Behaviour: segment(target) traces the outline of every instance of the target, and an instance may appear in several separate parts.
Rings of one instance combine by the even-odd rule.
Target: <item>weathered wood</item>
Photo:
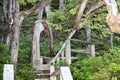
[[[90,43],[91,41],[91,30],[89,26],[88,29],[86,31],[86,36],[87,40],[86,41]],[[86,49],[86,50],[90,50],[91,44],[87,44]]]
[[[40,59],[40,47],[39,49],[40,36],[41,33],[44,29],[44,27],[42,23],[40,22],[42,21],[36,21],[34,26],[33,33],[32,47],[32,63],[34,68],[37,64],[42,64],[42,61]]]
[[[67,42],[66,40],[63,45],[57,54],[51,61],[53,64],[57,59],[60,55],[61,55],[63,50],[64,50],[68,43]],[[66,38],[70,40],[73,36],[75,34],[76,30],[73,30],[70,34],[68,38]]]
[[[84,43],[89,44],[90,44],[92,43],[87,41],[76,39],[69,39],[72,41]]]
[[[56,80],[56,76],[51,74],[55,71],[55,68],[52,64],[50,67],[50,73],[51,77],[50,75],[50,80]]]
[[[51,10],[50,7],[51,9],[50,5],[46,5],[48,6],[45,6],[46,18],[48,18],[48,15]]]
[[[50,65],[48,64],[40,64],[35,67],[37,71],[38,70],[50,70]]]
[[[61,55],[61,59],[64,60],[65,59],[64,56],[64,50],[63,50]]]
[[[60,68],[58,68],[50,75],[53,76],[58,76],[60,73]]]
[[[71,63],[71,51],[70,40],[67,40],[66,53],[66,61],[69,66]]]
[[[89,51],[85,50],[79,50],[71,49],[72,52],[77,53],[87,53],[85,54],[91,53]]]
[[[64,80],[73,80],[69,67],[60,67],[61,75],[63,79]]]
[[[76,57],[71,57],[71,61],[73,59],[79,59]],[[63,60],[67,58],[65,57],[60,57],[60,59],[64,59]]]
[[[93,44],[91,44],[91,48],[90,52],[91,50],[91,54],[94,58],[95,54],[95,45]]]
[[[50,80],[47,78],[42,78],[40,79],[34,79],[37,80]]]
[[[11,64],[4,64],[3,79],[4,80],[14,80],[14,66]]]
[[[112,50],[114,46],[113,45],[113,34],[111,34],[110,37],[110,43]]]

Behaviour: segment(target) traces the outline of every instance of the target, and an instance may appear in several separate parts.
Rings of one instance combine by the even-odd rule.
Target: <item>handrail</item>
[[[50,74],[51,78],[52,76],[51,80],[53,79],[53,76],[55,80],[56,80],[56,76],[60,75],[60,78],[63,80],[73,80],[73,78],[71,74],[71,72],[69,68],[70,67],[65,66],[67,67],[60,67]]]
[[[53,64],[57,59],[60,55],[61,55],[63,50],[64,50],[68,43],[66,39],[63,45],[57,54],[51,61]],[[73,36],[75,34],[76,30],[73,30],[70,34],[68,38],[66,38],[70,40]]]
[[[62,53],[63,49],[64,50],[68,43],[67,39],[68,40],[70,40],[76,32],[78,30],[75,29],[74,28],[68,37],[65,41],[63,45],[57,54],[50,62],[50,63],[54,63]],[[83,26],[79,26],[79,29],[83,28]]]

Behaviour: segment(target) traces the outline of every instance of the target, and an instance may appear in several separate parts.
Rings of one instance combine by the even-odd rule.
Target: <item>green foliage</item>
[[[29,63],[30,64],[23,63],[25,64],[18,64],[18,67],[15,73],[16,77],[15,75],[15,80],[34,80],[36,78],[35,69],[33,69],[31,64]]]
[[[34,3],[38,1],[39,0],[18,0],[21,5],[27,5],[27,3]]]
[[[55,67],[66,66],[67,65],[65,60],[59,60],[55,63]]]
[[[64,13],[60,11],[56,10],[54,12],[50,12],[49,15],[48,19],[49,21],[54,23],[55,22],[56,24],[57,20],[59,22],[60,21],[61,22],[65,21],[66,18]]]
[[[17,70],[15,72],[15,80],[34,80],[36,77],[35,69],[33,69],[30,58],[31,56],[32,41],[32,37],[31,33],[32,31],[31,30],[33,29],[29,28],[25,27],[27,28],[22,28],[22,32],[20,40],[19,54],[18,57]]]
[[[120,78],[119,74],[120,72],[120,57],[119,59],[120,55],[120,50],[118,48],[114,48],[114,49],[110,51],[111,52],[105,54],[105,55],[97,57],[90,57],[86,59],[84,59],[80,61],[78,61],[72,64],[71,69],[73,71],[71,71],[75,80],[117,80],[117,79],[119,80]]]
[[[1,71],[0,76],[0,80],[2,80],[3,74],[3,68],[4,64],[9,64],[10,62],[10,51],[8,47],[8,45],[2,44],[0,44],[0,73]]]

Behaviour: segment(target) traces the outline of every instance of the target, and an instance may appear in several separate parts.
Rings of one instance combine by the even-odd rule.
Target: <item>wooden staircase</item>
[[[71,73],[68,66],[66,67],[68,68],[63,67],[59,67],[59,69],[55,69],[55,66],[54,65],[56,61],[61,59],[66,61],[66,62],[69,66],[72,62],[72,59],[77,59],[77,57],[73,57],[72,58],[71,53],[81,53],[92,54],[90,55],[95,56],[95,47],[93,43],[92,45],[90,34],[91,36],[90,30],[87,30],[87,41],[84,41],[76,39],[71,39],[76,32],[76,30],[73,30],[70,34],[66,41],[64,43],[60,50],[58,52],[56,56],[49,60],[51,61],[47,64],[39,64],[35,67],[37,72],[37,76],[38,74],[39,78],[34,80],[56,80],[56,79],[59,73],[60,80],[73,80],[72,75],[71,77]],[[87,44],[87,46],[85,50],[79,50],[71,49],[71,41],[74,41],[83,43]],[[67,69],[69,74],[70,78],[66,79],[67,76],[65,77],[60,75],[66,75],[68,74],[62,73],[62,71],[64,72],[65,70],[66,69]],[[42,59],[44,58],[48,59],[46,57],[42,57]],[[52,62],[52,66],[51,64]],[[46,78],[43,78],[44,77]]]
[[[39,64],[41,65],[37,65],[36,69],[37,79],[34,80],[49,80],[50,76],[50,65],[48,64]]]

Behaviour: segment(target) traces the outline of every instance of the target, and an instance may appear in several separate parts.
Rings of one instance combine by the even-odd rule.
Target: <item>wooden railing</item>
[[[53,65],[52,67],[51,65],[50,74],[50,80],[56,80],[58,77],[59,75],[60,80],[73,80],[69,67],[61,67],[55,70]]]
[[[50,63],[54,63],[60,56],[61,54],[61,56],[64,55],[64,50],[66,53],[66,60],[68,65],[71,64],[71,53],[70,44],[70,40],[74,34],[75,34],[76,30],[73,30],[70,34],[66,41],[65,41],[63,45],[57,54],[51,61]]]
[[[4,64],[3,76],[3,80],[14,80],[14,66],[11,64]]]

